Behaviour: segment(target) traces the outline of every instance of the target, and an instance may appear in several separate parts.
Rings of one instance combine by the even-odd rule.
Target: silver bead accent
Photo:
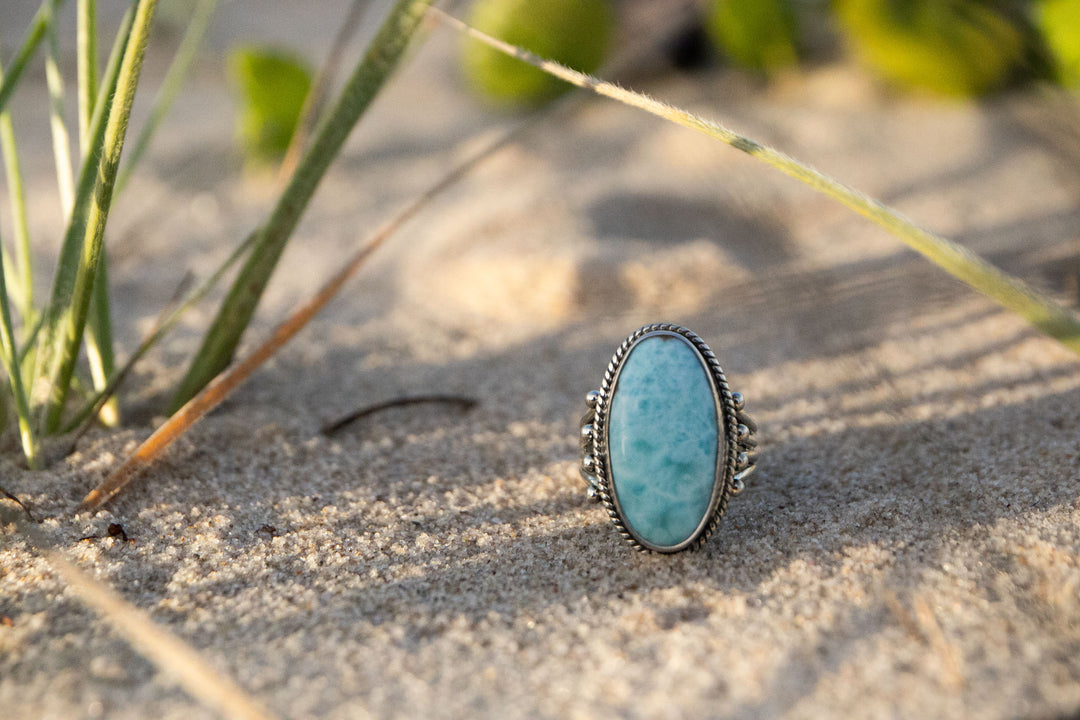
[[[595,409],[598,405],[601,398],[601,392],[596,390],[591,390],[586,394],[585,401],[588,408]]]
[[[597,468],[597,462],[596,457],[590,454],[587,454],[582,458],[581,469],[589,475],[595,475]]]
[[[736,392],[732,392],[732,399],[734,408],[737,412],[742,411],[745,407],[745,399],[742,393]]]
[[[580,430],[580,438],[583,448],[587,448],[594,440],[595,436],[595,426],[591,423],[583,424]]]
[[[751,432],[749,428],[744,424],[740,423],[737,427],[736,433],[737,439],[740,443],[744,442],[749,439]]]
[[[750,463],[750,458],[747,452],[739,452],[736,458],[736,469],[739,470],[745,469]]]

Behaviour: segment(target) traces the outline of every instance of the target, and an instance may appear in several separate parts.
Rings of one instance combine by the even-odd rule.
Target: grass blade
[[[175,440],[216,407],[304,327],[341,289],[379,247],[436,196],[451,186],[483,160],[508,143],[533,123],[526,121],[460,163],[404,208],[391,220],[379,228],[333,277],[310,299],[287,317],[267,340],[248,355],[217,376],[202,390],[176,412],[136,449],[134,453],[81,501],[76,511],[94,510],[112,499],[170,446]]]
[[[824,194],[880,225],[942,269],[1017,314],[1076,353],[1080,355],[1080,324],[1075,315],[1050,298],[1002,271],[968,249],[952,241],[924,230],[892,208],[776,150],[737,133],[720,124],[545,59],[485,34],[436,8],[431,13],[448,25],[496,49],[568,82],[717,139],[762,161]]]
[[[78,0],[77,17],[78,80],[79,94],[79,128],[80,154],[84,161],[88,153],[89,135],[94,112],[98,99],[98,71],[96,9],[96,0]],[[86,347],[94,390],[101,390],[106,386],[108,377],[115,371],[115,360],[111,321],[107,254],[102,250],[91,296]],[[106,426],[116,426],[119,421],[118,404],[110,400],[99,408],[99,417]]]
[[[217,0],[200,0],[194,11],[185,33],[153,103],[148,119],[133,145],[117,179],[114,193],[119,194],[126,186],[133,171],[142,157],[159,125],[171,107],[184,83],[203,40],[217,5]]]
[[[322,107],[325,96],[332,84],[340,65],[347,44],[358,28],[366,4],[365,0],[353,0],[346,16],[340,26],[325,60],[313,82],[301,108],[299,120],[279,168],[279,181],[284,182],[293,174],[302,152],[306,146],[308,137]]]
[[[44,0],[32,21],[26,39],[10,65],[8,74],[0,82],[0,112],[4,109],[19,82],[28,62],[45,36],[46,32],[58,10],[63,6],[64,0]]]
[[[66,558],[62,551],[35,526],[39,521],[21,500],[0,488],[0,497],[7,497],[19,505],[27,517],[14,516],[15,526],[28,544],[44,557],[76,597],[97,613],[105,623],[162,673],[161,679],[177,685],[197,701],[220,717],[241,720],[273,720],[274,716],[231,678],[213,666],[187,643],[156,623],[148,613],[125,600],[117,591],[80,569]]]
[[[33,299],[32,268],[29,261],[27,223],[25,193],[12,124],[8,112],[0,113],[0,149],[4,156],[6,175],[8,184],[18,260],[13,262],[5,247],[1,249],[6,262],[4,269],[8,291],[12,293],[18,313],[24,320],[32,313]]]
[[[151,331],[140,346],[139,351],[132,355],[120,370],[113,373],[105,387],[98,391],[68,423],[60,433],[74,432],[70,440],[68,455],[74,452],[79,441],[90,429],[95,418],[106,404],[115,400],[115,392],[148,348],[145,340],[158,335],[164,322],[169,319],[182,300],[193,278],[189,271],[182,279],[173,296],[157,316]]]
[[[0,253],[0,363],[7,374],[14,400],[19,429],[20,439],[28,465],[32,468],[38,467],[39,463],[29,404],[22,381],[22,374],[18,360],[19,352],[15,337],[5,278],[3,253]]]
[[[259,230],[256,245],[229,292],[178,390],[171,409],[177,410],[227,366],[283,251],[286,244],[326,170],[337,155],[351,131],[398,63],[432,0],[397,0],[368,49],[348,80],[337,101],[317,130],[315,138],[277,202],[269,218]]]
[[[96,0],[78,0],[77,9],[77,57],[79,120],[79,144],[81,156],[86,157],[90,130],[98,89],[98,68],[96,10]]]
[[[69,138],[64,118],[64,100],[65,92],[63,78],[59,68],[59,45],[56,18],[47,28],[47,52],[45,57],[46,77],[49,94],[49,113],[58,186],[62,213],[65,218],[69,216],[74,203],[74,183]]]
[[[115,357],[111,319],[107,254],[102,246],[90,299],[90,306],[87,318],[87,331],[85,337],[88,364],[90,368],[93,389],[99,391],[105,388],[109,378],[115,371]],[[114,400],[108,402],[100,408],[98,416],[102,423],[109,427],[115,427],[120,421],[118,405]]]
[[[157,0],[139,0],[125,38],[118,35],[118,43],[123,42],[122,58],[118,64],[115,81],[110,79],[102,91],[115,86],[112,102],[98,102],[92,124],[91,151],[83,163],[75,204],[61,250],[57,273],[43,331],[35,377],[42,380],[47,394],[39,412],[39,428],[52,433],[58,429],[89,310],[91,293],[98,268],[103,234],[111,202],[113,186]]]
[[[232,266],[250,250],[257,236],[253,233],[235,249],[221,266],[199,286],[192,290],[159,321],[120,370],[112,374],[107,384],[77,412],[63,429],[63,433],[71,432],[94,416],[113,393],[136,362],[170,331],[187,311],[201,300],[224,276]]]
[[[14,265],[9,260],[5,267],[6,277],[9,291],[14,293],[16,307],[24,326],[33,321],[34,308],[33,273],[25,189],[13,126],[10,115],[6,110],[0,113],[0,152],[4,157],[5,171],[9,192],[16,252]],[[0,82],[6,76],[0,69]]]
[[[45,550],[43,554],[77,597],[103,617],[113,629],[143,656],[149,660],[201,704],[217,713],[222,717],[240,720],[273,720],[273,716],[228,676],[208,662],[192,647],[154,622],[146,612],[128,602],[113,590],[79,569],[56,550]]]

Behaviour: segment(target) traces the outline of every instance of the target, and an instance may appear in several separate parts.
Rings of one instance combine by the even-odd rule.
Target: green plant
[[[92,299],[91,294],[130,109],[155,1],[138,0],[122,23],[81,139],[86,151],[72,197],[72,211],[49,305],[37,316],[21,258],[29,253],[17,246],[14,260],[0,252],[0,356],[27,461],[33,466],[39,462],[38,445],[42,435],[72,428],[102,409],[125,370],[114,371],[105,383],[72,414],[65,401],[73,386],[73,368]],[[374,238],[313,299],[282,324],[273,337],[225,375],[217,377],[229,361],[296,223],[345,139],[401,57],[431,3],[423,0],[398,0],[335,101],[325,113],[312,140],[266,221],[238,246],[223,265],[172,310],[134,354],[136,359],[237,262],[246,258],[174,401],[182,411],[156,433],[104,486],[107,490],[87,497],[88,506],[104,501],[158,452],[216,404],[306,323],[401,220]],[[558,78],[716,138],[776,168],[880,224],[936,264],[1080,353],[1080,321],[1070,312],[956,244],[921,229],[891,209],[784,154],[712,122],[536,56],[434,11],[436,15],[490,48]],[[11,175],[19,179],[13,140],[3,146]],[[10,75],[0,80],[0,98],[11,97]],[[21,183],[9,183],[17,210],[22,201],[17,199]],[[39,17],[52,18],[54,7],[47,0]],[[33,28],[24,47],[42,43]],[[40,397],[29,395],[29,386],[45,388]],[[53,99],[62,97],[60,86],[53,86]],[[92,11],[92,3],[83,1],[80,11]],[[436,185],[429,195],[444,187],[449,178]],[[48,19],[40,37],[50,32]],[[0,117],[0,140],[6,126]]]
[[[983,95],[1002,86],[1025,57],[1025,38],[1021,27],[993,4],[969,0],[836,0],[835,7],[837,17],[846,38],[857,56],[885,80],[903,88],[917,89],[943,95],[963,97]]]
[[[109,402],[125,370],[115,368],[113,360],[104,243],[112,202],[125,184],[181,84],[212,14],[216,0],[200,0],[145,126],[125,164],[121,165],[131,112],[158,0],[134,0],[117,31],[106,68],[99,78],[96,65],[98,32],[94,0],[78,1],[78,172],[72,174],[63,106],[66,94],[57,61],[57,12],[63,0],[44,0],[6,74],[0,74],[0,150],[4,154],[15,236],[14,256],[0,244],[0,365],[3,369],[3,389],[10,394],[25,458],[31,467],[39,467],[41,438],[72,428],[93,413],[110,420]],[[400,59],[430,0],[398,0],[334,105],[324,115],[313,143],[303,156],[270,217],[232,255],[212,277],[189,294],[135,353],[136,358],[175,324],[177,318],[244,256],[249,256],[180,392],[196,392],[227,362],[282,251],[321,178],[361,115]],[[34,274],[17,142],[6,109],[32,57],[44,44],[50,99],[50,116],[62,209],[68,219],[47,303],[40,307],[33,293]],[[79,362],[84,346],[91,376],[91,391],[79,378]],[[71,412],[69,399],[75,394],[85,394],[79,410]],[[6,398],[0,409],[8,413]]]
[[[1057,81],[1067,87],[1080,87],[1080,3],[1075,0],[1040,0],[1035,7],[1035,21],[1040,30],[1051,56]]]
[[[1017,314],[1080,355],[1080,322],[1073,313],[957,244],[922,229],[887,206],[790,157],[719,125],[648,97],[570,69],[488,35],[440,11],[431,12],[451,26],[496,50],[568,82],[719,140],[770,165],[881,225],[938,266]],[[220,375],[185,404],[81,502],[78,509],[93,510],[110,500],[187,430],[219,404],[289,340],[339,291],[348,277],[358,269],[374,249],[425,202],[469,169],[475,162],[514,136],[512,132],[452,171],[378,232],[311,298],[286,318],[267,340]]]

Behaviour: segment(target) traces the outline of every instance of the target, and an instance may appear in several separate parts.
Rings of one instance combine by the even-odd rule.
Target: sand
[[[125,396],[123,429],[94,431],[44,473],[23,470],[10,449],[0,459],[1,484],[31,505],[46,543],[133,604],[280,718],[932,717],[1075,718],[1080,712],[1080,364],[1072,353],[945,275],[868,222],[730,149],[607,101],[595,100],[539,125],[424,210],[307,330],[104,512],[71,516],[71,507],[151,430],[215,306],[201,307],[136,373]],[[653,67],[634,86],[731,125],[840,177],[1076,306],[1080,182],[1068,143],[1046,131],[1059,118],[1038,95],[1014,94],[974,105],[892,96],[840,62],[765,87],[718,67],[691,76]],[[636,327],[656,320],[684,323],[708,340],[762,428],[760,468],[703,550],[670,556],[638,554],[619,538],[600,507],[587,502],[577,471],[576,423],[615,346]],[[119,345],[129,353],[187,269],[206,274],[265,213],[273,195],[273,179],[243,172],[231,146],[231,104],[221,76],[222,53],[238,38],[275,38],[313,59],[343,4],[310,11],[232,1],[224,4],[210,46],[110,225]],[[456,38],[436,27],[355,133],[304,217],[247,339],[249,347],[336,267],[344,253],[483,138],[515,122],[474,102],[455,75]],[[2,501],[0,512],[0,705],[4,718],[215,718],[86,606],[17,528],[18,507]],[[15,120],[25,130],[33,225],[47,263],[59,224],[44,117],[45,82],[34,72]],[[326,438],[319,427],[344,413],[396,397],[438,392],[476,398],[475,409],[426,405],[387,410]],[[168,38],[147,61],[148,88],[162,76]],[[2,28],[7,49],[19,33]]]

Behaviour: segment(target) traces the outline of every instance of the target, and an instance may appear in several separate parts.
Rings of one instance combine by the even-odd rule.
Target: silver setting
[[[744,480],[755,470],[757,442],[755,436],[757,425],[745,411],[745,401],[741,393],[732,393],[716,356],[702,339],[687,328],[675,324],[659,323],[640,327],[619,346],[607,367],[600,390],[591,390],[586,397],[587,410],[582,419],[580,436],[582,455],[581,474],[587,485],[589,498],[601,502],[619,533],[637,550],[667,553],[700,547],[715,530],[725,511],[729,498],[745,489]],[[676,334],[689,341],[698,354],[709,376],[719,417],[722,438],[710,508],[697,531],[681,545],[669,547],[654,546],[636,535],[626,524],[614,492],[607,453],[607,415],[619,372],[630,350],[645,337],[657,334]]]

